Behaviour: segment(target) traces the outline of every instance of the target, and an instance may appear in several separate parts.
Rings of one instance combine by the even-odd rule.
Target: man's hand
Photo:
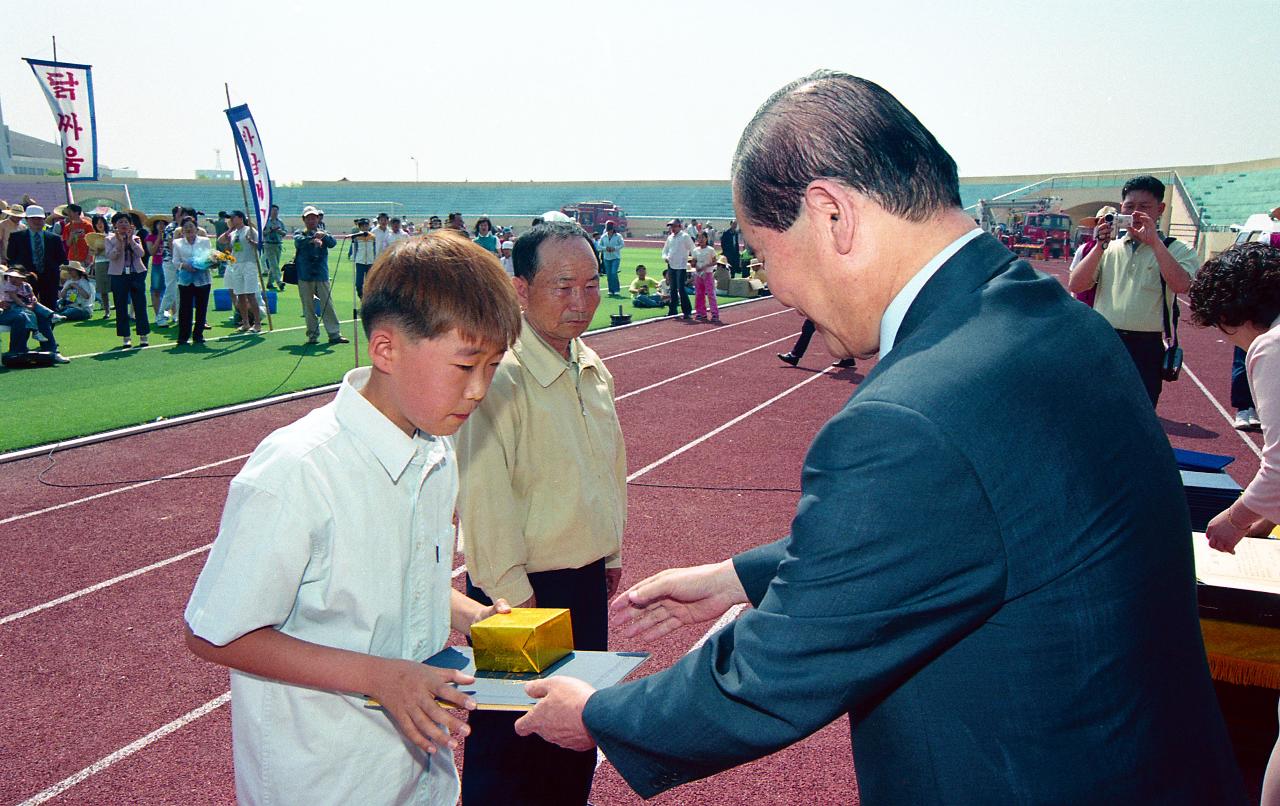
[[[665,636],[680,627],[704,622],[719,617],[731,606],[749,601],[730,560],[721,563],[663,571],[634,585],[611,603],[612,621],[623,628],[623,637],[649,641]]]
[[[1113,237],[1113,228],[1112,224],[1105,221],[1100,221],[1094,229],[1094,236],[1095,240],[1099,241],[1101,246],[1105,247]]]
[[[622,568],[605,568],[606,590],[606,599],[613,599],[616,594],[621,582],[622,574]]]
[[[1148,214],[1136,210],[1133,214],[1133,224],[1128,231],[1130,237],[1153,248],[1160,241],[1156,223]]]
[[[557,676],[543,680],[536,680],[526,684],[525,689],[528,695],[539,700],[533,709],[514,723],[515,732],[522,737],[536,733],[546,740],[570,750],[587,751],[594,749],[596,745],[583,723],[582,714],[588,699],[596,690],[588,684],[572,677]]]
[[[386,710],[404,736],[425,752],[434,753],[437,748],[456,748],[457,742],[450,734],[465,736],[470,732],[466,723],[451,714],[436,701],[441,700],[467,710],[475,709],[475,701],[454,686],[474,684],[475,679],[456,670],[438,668],[411,661],[386,659],[380,665],[373,691],[369,692]]]

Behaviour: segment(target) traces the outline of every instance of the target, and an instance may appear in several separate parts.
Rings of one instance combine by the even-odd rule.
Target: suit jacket
[[[30,235],[26,229],[13,232],[8,241],[6,253],[7,262],[11,265],[20,265],[37,274],[38,279],[33,285],[41,304],[54,309],[60,288],[60,267],[67,262],[65,248],[61,238],[47,230],[42,230],[41,235],[44,241],[44,260],[41,266],[34,265]]]
[[[583,714],[587,728],[628,783],[644,797],[772,752],[849,713],[860,793],[863,804],[1000,803],[1243,803],[1243,788],[1212,687],[1197,619],[1189,519],[1175,461],[1128,355],[1107,322],[985,234],[966,245],[925,284],[904,319],[894,347],[817,436],[804,461],[801,498],[789,537],[735,557],[735,569],[755,607],[666,671],[592,695]]]

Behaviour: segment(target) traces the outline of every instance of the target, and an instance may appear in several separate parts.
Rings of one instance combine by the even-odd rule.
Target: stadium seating
[[[529,216],[581,201],[608,200],[619,204],[629,215],[637,218],[673,216],[724,219],[733,217],[731,190],[728,181],[616,181],[608,182],[481,182],[477,183],[313,182],[275,186],[275,199],[288,219],[297,215],[305,204],[334,205],[337,212],[368,216],[396,201],[391,210],[416,220],[457,210],[470,220],[481,213],[503,218]],[[1280,169],[1200,175],[1182,174],[1183,181],[1201,213],[1205,226],[1218,227],[1242,223],[1250,215],[1280,206]],[[245,206],[238,182],[149,179],[128,179],[128,187],[135,206],[149,213],[165,211],[177,203],[192,205],[211,215]],[[49,208],[63,199],[62,181],[52,177],[4,177],[0,184],[0,197],[16,202],[26,192]],[[1047,178],[1027,193],[1043,195],[1044,191],[1119,187],[1129,173]],[[963,207],[972,208],[979,199],[992,199],[1026,186],[1030,182],[962,182],[960,188]],[[91,194],[91,185],[84,185],[82,195]]]
[[[1207,226],[1220,227],[1243,223],[1252,214],[1267,212],[1280,205],[1280,170],[1246,172],[1197,176],[1183,176],[1184,183],[1200,211],[1203,223]]]

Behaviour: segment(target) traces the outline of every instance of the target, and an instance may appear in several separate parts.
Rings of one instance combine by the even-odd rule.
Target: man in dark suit
[[[813,441],[804,465],[801,500],[788,537],[718,564],[664,572],[633,587],[613,604],[626,636],[651,639],[749,602],[752,608],[666,671],[600,692],[566,677],[529,685],[544,700],[516,726],[579,750],[596,744],[635,790],[645,797],[773,752],[849,713],[862,803],[1240,803],[1244,794],[1211,684],[1197,621],[1189,520],[1173,456],[1125,350],[1106,322],[975,227],[960,205],[955,163],[917,119],[881,87],[852,76],[821,72],[792,83],[767,100],[742,136],[733,165],[735,204],[744,238],[767,261],[773,294],[814,321],[836,356],[881,356],[876,368]]]
[[[10,266],[21,265],[38,276],[34,289],[41,303],[47,307],[55,310],[60,287],[60,267],[67,262],[64,244],[60,237],[44,230],[45,212],[40,206],[33,205],[26,207],[24,216],[28,229],[13,232],[8,240],[6,258]]]

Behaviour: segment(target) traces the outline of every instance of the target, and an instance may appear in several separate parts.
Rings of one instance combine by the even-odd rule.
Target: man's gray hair
[[[949,207],[961,207],[956,163],[929,131],[896,98],[875,83],[848,74],[822,70],[789,83],[768,98],[744,130],[732,161],[733,184],[744,209],[741,213],[751,224],[780,232],[790,228],[798,215],[806,187],[817,178],[834,179],[871,199],[893,215],[919,222]]]

